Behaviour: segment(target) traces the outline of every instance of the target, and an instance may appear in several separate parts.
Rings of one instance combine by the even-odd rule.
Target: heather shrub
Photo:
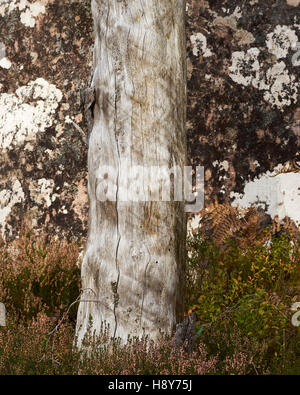
[[[265,340],[259,342],[255,339],[253,337],[245,336],[235,323],[229,320],[228,317],[224,317],[216,324],[207,326],[203,333],[201,340],[206,345],[209,355],[213,356],[217,355],[218,357],[216,368],[219,374],[239,375],[260,374],[264,374],[268,373],[267,363],[265,359],[266,344]]]
[[[217,356],[210,357],[203,342],[199,343],[191,353],[185,352],[185,344],[178,348],[174,346],[174,338],[162,336],[160,340],[154,343],[147,336],[141,339],[135,338],[128,338],[127,344],[121,344],[120,339],[110,339],[105,330],[99,338],[89,334],[85,337],[83,350],[86,349],[90,351],[81,351],[81,355],[79,368],[81,374],[104,374],[127,375],[157,375],[161,374],[172,375],[180,375],[211,374],[216,373]]]
[[[38,313],[30,322],[24,323],[20,323],[9,314],[8,325],[4,328],[0,328],[0,375],[6,374],[11,375],[26,374],[26,375],[49,374],[72,374],[76,369],[78,362],[78,356],[72,352],[72,343],[74,336],[74,328],[70,323],[64,322],[54,336],[47,335],[53,328],[56,320],[43,313]]]
[[[6,306],[8,311],[14,314],[18,319],[27,321],[33,319],[39,313],[44,312],[50,317],[57,316],[67,309],[70,303],[74,301],[79,294],[80,290],[80,269],[76,264],[79,252],[79,244],[75,242],[60,241],[53,238],[47,241],[45,236],[35,236],[25,228],[20,238],[8,243],[0,242],[0,299]],[[74,320],[76,316],[76,305],[70,312],[70,319]]]
[[[79,374],[83,375],[90,374],[166,374],[170,375],[177,374],[211,374],[216,372],[216,357],[209,357],[204,344],[199,344],[191,354],[185,353],[183,345],[180,349],[173,346],[174,339],[164,337],[156,344],[147,339],[129,339],[126,345],[121,345],[119,340],[109,338],[105,333],[98,337],[87,335],[85,339],[83,351],[78,351],[73,347],[74,329],[66,320],[53,335],[49,335],[53,328],[55,319],[50,318],[44,314],[39,314],[28,324],[19,324],[9,318],[8,327],[0,329],[0,374]],[[87,348],[92,351],[85,351]]]
[[[215,372],[216,357],[209,358],[204,344],[199,344],[192,354],[185,353],[183,348],[177,349],[173,347],[173,339],[163,338],[157,345],[147,339],[129,339],[127,344],[121,346],[120,341],[110,339],[104,332],[99,339],[89,335],[85,340],[91,353],[79,352],[73,347],[75,331],[75,321],[78,303],[71,310],[67,309],[77,298],[80,292],[80,270],[77,264],[80,244],[73,242],[61,241],[53,239],[48,240],[43,236],[38,237],[25,229],[19,239],[5,244],[1,242],[0,259],[0,300],[5,303],[7,310],[7,327],[0,329],[0,374],[79,374],[139,374],[209,374]],[[68,316],[64,313],[69,310]]]
[[[130,338],[126,344],[121,345],[118,339],[110,339],[105,329],[99,338],[89,332],[84,341],[85,348],[79,352],[74,346],[75,322],[78,303],[73,303],[80,295],[80,269],[77,264],[80,248],[80,243],[35,236],[25,228],[23,234],[15,241],[0,244],[0,301],[5,303],[7,310],[7,328],[0,327],[0,374],[180,374],[220,374],[224,375],[277,373],[282,374],[300,374],[300,328],[292,327],[290,306],[299,299],[299,279],[300,273],[298,241],[288,234],[271,235],[267,228],[268,241],[254,240],[252,235],[251,243],[241,242],[242,234],[237,242],[232,237],[220,246],[199,232],[188,239],[188,257],[186,271],[187,282],[186,293],[186,313],[194,311],[197,316],[195,346],[191,353],[186,353],[184,344],[181,348],[174,348],[174,338],[162,337],[156,344],[146,337],[142,339]]]

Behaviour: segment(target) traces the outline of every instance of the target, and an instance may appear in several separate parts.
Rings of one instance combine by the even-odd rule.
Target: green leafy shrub
[[[188,309],[195,312],[198,318],[198,325],[204,328],[203,333],[208,325],[218,329],[220,321],[228,321],[232,327],[237,328],[241,335],[266,344],[266,354],[270,359],[276,358],[286,352],[288,340],[296,336],[296,328],[292,327],[290,308],[299,291],[299,270],[300,262],[299,247],[296,241],[289,234],[272,235],[267,243],[259,241],[250,245],[246,248],[242,248],[235,240],[229,239],[225,249],[215,245],[212,240],[206,239],[200,232],[188,239],[189,254],[187,274],[188,288]]]
[[[99,338],[89,335],[85,339],[89,352],[75,350],[73,345],[77,304],[66,314],[67,309],[77,298],[80,292],[80,269],[77,265],[80,247],[78,243],[38,237],[27,231],[17,240],[0,245],[0,300],[6,304],[8,326],[0,329],[0,374],[226,374],[300,374],[300,328],[292,327],[290,305],[299,300],[300,266],[298,241],[286,232],[272,236],[270,230],[266,228],[265,237],[255,240],[252,227],[250,232],[247,228],[248,236],[239,231],[238,238],[231,237],[225,241],[221,237],[222,232],[215,230],[220,242],[216,243],[199,232],[188,239],[188,247],[186,301],[186,312],[195,311],[197,318],[195,349],[189,354],[183,348],[173,348],[173,339],[162,337],[160,342],[155,344],[147,339],[130,339],[127,344],[121,345],[119,341],[110,339],[105,333]],[[251,233],[251,242],[246,241]]]

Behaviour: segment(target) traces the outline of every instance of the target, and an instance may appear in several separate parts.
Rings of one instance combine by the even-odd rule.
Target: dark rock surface
[[[300,104],[299,100],[300,50],[300,7],[298,0],[188,0],[187,5],[188,95],[188,117],[187,126],[189,163],[205,166],[205,194],[206,204],[217,198],[219,202],[231,202],[241,194],[249,182],[262,176],[259,187],[263,192],[257,198],[273,216],[281,198],[273,199],[278,189],[282,192],[291,184],[300,186],[298,162],[300,135]],[[89,0],[1,0],[0,5],[0,119],[0,234],[7,238],[16,236],[24,220],[36,229],[63,236],[81,238],[86,236],[88,204],[86,189],[87,179],[87,148],[79,128],[88,134],[80,98],[80,90],[89,84],[92,62],[93,29]],[[296,190],[292,197],[282,203],[281,218],[293,211],[295,222],[299,216],[299,194]],[[281,184],[280,189],[269,175],[285,163],[286,167],[277,178]],[[245,194],[244,204],[251,202]]]

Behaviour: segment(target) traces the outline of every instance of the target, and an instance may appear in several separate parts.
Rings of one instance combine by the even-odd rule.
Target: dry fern
[[[258,210],[252,207],[248,209],[241,209],[237,207],[234,207],[228,204],[219,204],[217,201],[202,211],[202,217],[201,222],[205,237],[213,239],[216,245],[223,246],[228,239],[233,238],[243,244],[244,242],[248,244],[253,242],[257,237],[260,226],[260,220]]]
[[[269,177],[275,177],[280,174],[288,173],[293,172],[300,172],[300,167],[295,159],[291,161],[293,162],[283,165],[284,166],[280,169],[275,171],[275,174]]]
[[[230,204],[220,204],[216,201],[199,213],[201,218],[200,223],[200,227],[194,230],[195,234],[201,229],[204,238],[213,240],[216,245],[223,248],[226,247],[228,239],[233,239],[239,244],[241,248],[246,248],[256,242],[264,243],[274,234],[285,233],[292,236],[299,235],[298,228],[291,219],[287,218],[280,222],[277,215],[272,221],[269,215],[264,212],[264,210],[253,207],[246,209],[231,206]],[[265,229],[270,226],[270,232],[266,234]]]
[[[284,233],[290,236],[295,241],[299,242],[299,230],[295,222],[288,217],[286,217],[281,221],[280,221],[278,216],[279,215],[275,216],[272,222],[272,233],[275,234],[280,234]]]

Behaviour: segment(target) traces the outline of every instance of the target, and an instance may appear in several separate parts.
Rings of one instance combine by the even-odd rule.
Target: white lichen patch
[[[268,34],[267,35],[266,43],[268,50],[271,54],[275,55],[277,59],[286,58],[287,55],[290,49],[295,46],[298,41],[298,38],[294,30],[290,29],[290,27],[286,26],[277,25],[274,31]]]
[[[40,78],[24,86],[20,87],[14,94],[8,94],[4,93],[0,95],[0,150],[5,151],[9,150],[28,141],[34,141],[38,132],[43,132],[54,123],[55,112],[62,98],[62,92],[53,85],[48,83],[45,79]]]
[[[232,64],[229,68],[230,73],[229,75],[234,82],[244,86],[252,86],[260,90],[265,91],[263,98],[273,106],[283,111],[283,108],[297,102],[299,83],[294,75],[288,73],[285,63],[282,61],[275,64],[267,70],[268,71],[264,74],[261,69],[258,57],[261,51],[255,47],[250,49],[246,52],[242,51],[233,52],[232,57]]]
[[[0,190],[0,228],[2,233],[2,237],[4,237],[5,232],[6,228],[6,220],[12,209],[15,204],[23,202],[25,197],[20,181],[16,179],[13,183],[12,185],[12,189],[6,189]]]
[[[32,181],[29,188],[30,192],[30,196],[33,201],[39,205],[44,205],[44,204],[48,207],[50,207],[57,197],[57,194],[54,194],[53,192],[55,185],[53,180],[51,179],[47,179],[43,178],[41,179]]]
[[[288,71],[284,62],[281,61],[280,63],[276,63],[273,67],[268,70],[266,74],[266,83],[269,87],[269,90],[264,93],[264,99],[270,103],[274,107],[281,109],[292,104],[297,102],[298,97],[298,93],[299,83],[294,75],[289,75]]]
[[[277,214],[280,220],[289,217],[299,226],[300,224],[300,213],[299,209],[300,205],[300,173],[293,172],[277,174],[275,170],[274,172],[268,172],[260,177],[248,182],[245,186],[243,194],[231,193],[231,197],[234,198],[232,205],[247,208],[252,205],[263,208],[273,219]]]
[[[215,161],[212,163],[214,167],[218,167],[219,171],[224,171],[227,173],[228,173],[229,167],[229,162],[225,160],[221,162],[217,161]],[[220,175],[218,179],[220,180],[218,181],[225,181],[228,177],[226,174],[224,175]],[[223,193],[225,193],[225,186],[224,184],[221,188],[220,192]]]
[[[10,0],[6,1],[2,0],[0,3],[0,16],[4,17],[16,10],[22,11],[20,14],[20,20],[25,26],[33,28],[35,25],[35,21],[37,17],[41,14],[45,13],[45,6],[39,2],[31,2],[27,0]]]
[[[0,67],[5,69],[9,69],[12,65],[10,61],[5,57],[3,58],[1,58],[0,63]]]
[[[193,217],[189,218],[188,222],[187,227],[188,234],[193,234],[193,232],[198,230],[200,228],[201,224],[200,224],[202,216],[199,214],[195,214]]]
[[[249,86],[254,78],[256,78],[259,72],[260,66],[258,58],[260,51],[258,48],[254,47],[249,49],[246,53],[243,51],[237,51],[232,53],[232,65],[229,67],[230,73],[229,75],[233,81],[237,83],[245,86]]]
[[[195,56],[199,56],[199,52],[203,57],[209,57],[213,55],[212,51],[207,47],[207,38],[201,33],[196,33],[191,36],[190,39],[193,49],[193,53]]]
[[[214,167],[218,167],[221,169],[219,170],[223,170],[227,172],[228,172],[229,168],[229,162],[226,160],[225,160],[221,162],[217,161],[214,161],[213,164]]]

